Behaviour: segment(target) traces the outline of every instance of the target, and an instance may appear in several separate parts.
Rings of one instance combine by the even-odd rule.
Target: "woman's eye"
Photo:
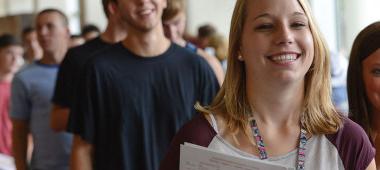
[[[380,69],[376,68],[377,69],[374,69],[370,72],[376,76],[380,76]]]
[[[301,22],[296,22],[292,24],[291,25],[292,28],[300,29],[306,26],[306,24]]]
[[[255,26],[255,30],[259,31],[263,31],[272,29],[273,27],[273,25],[271,24],[262,24],[260,25],[256,27]]]

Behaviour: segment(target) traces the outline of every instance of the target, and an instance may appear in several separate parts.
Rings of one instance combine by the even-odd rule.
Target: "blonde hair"
[[[185,12],[185,4],[184,0],[167,0],[167,6],[164,10],[162,16],[162,20],[165,21],[172,19],[176,16],[182,12]]]
[[[215,34],[210,37],[209,44],[209,46],[214,48],[215,50],[215,56],[219,59],[217,60],[222,61],[226,59],[227,58],[228,44],[224,36],[218,33]]]
[[[305,76],[305,85],[304,108],[302,118],[301,125],[309,134],[330,134],[336,132],[342,125],[342,117],[335,110],[331,100],[330,67],[329,53],[325,43],[315,23],[308,5],[304,0],[297,0],[304,11],[309,21],[310,30],[313,37],[314,47],[314,58],[311,66],[308,72]],[[244,63],[238,60],[241,44],[241,37],[246,15],[247,0],[237,0],[232,18],[229,38],[228,59],[228,65],[225,80],[220,90],[210,106],[204,107],[197,105],[196,108],[205,114],[215,113],[222,116],[226,123],[226,127],[234,134],[238,133],[242,129],[245,134],[249,136],[248,120],[251,110],[246,94],[246,89],[245,68]]]

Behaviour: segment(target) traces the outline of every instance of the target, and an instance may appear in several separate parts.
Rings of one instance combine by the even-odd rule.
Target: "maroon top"
[[[344,123],[343,128],[338,131],[338,132],[334,134],[326,135],[327,139],[336,147],[339,153],[340,157],[343,162],[345,169],[349,170],[353,169],[358,170],[365,170],[374,158],[376,152],[369,139],[369,138],[363,129],[357,124],[348,118],[344,118]]]
[[[0,82],[0,153],[8,155],[12,155],[12,146],[11,148],[12,142],[12,136],[11,134],[12,130],[12,125],[11,121],[9,117],[9,110],[10,90],[10,83],[6,82]]]
[[[373,159],[375,155],[375,151],[370,142],[368,137],[360,126],[355,123],[348,118],[344,118],[344,126],[340,129],[334,134],[326,135],[327,138],[337,149],[344,166],[348,170],[365,170]],[[186,142],[206,147],[210,144],[212,140],[217,134],[213,128],[205,118],[202,114],[199,114],[189,122],[183,126],[174,138],[168,151],[166,154],[165,158],[161,161],[160,170],[179,170],[180,144],[184,144]]]

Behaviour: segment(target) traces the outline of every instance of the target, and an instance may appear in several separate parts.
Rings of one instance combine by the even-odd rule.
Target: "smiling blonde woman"
[[[220,153],[251,159],[261,159],[298,169],[353,169],[358,170],[375,169],[374,150],[368,138],[362,128],[348,119],[343,117],[335,110],[331,100],[330,70],[328,50],[316,25],[312,18],[310,9],[304,0],[237,0],[231,23],[229,43],[228,64],[225,82],[211,105],[206,107],[197,106],[198,110],[202,113],[182,128],[172,142],[171,147],[161,164],[160,169],[165,170],[179,169],[179,150],[180,144],[187,142],[207,147]]]

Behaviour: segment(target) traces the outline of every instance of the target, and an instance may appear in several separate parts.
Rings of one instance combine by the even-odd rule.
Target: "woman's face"
[[[380,49],[377,49],[377,50],[366,58],[362,63],[364,84],[365,88],[366,94],[370,102],[377,113],[380,113]]]
[[[314,47],[312,35],[309,26],[309,21],[297,0],[251,0],[247,2],[247,9],[245,23],[243,28],[241,46],[241,54],[245,64],[248,82],[258,80],[265,83],[271,82],[276,84],[300,82],[303,83],[304,78],[312,63],[314,54]]]

